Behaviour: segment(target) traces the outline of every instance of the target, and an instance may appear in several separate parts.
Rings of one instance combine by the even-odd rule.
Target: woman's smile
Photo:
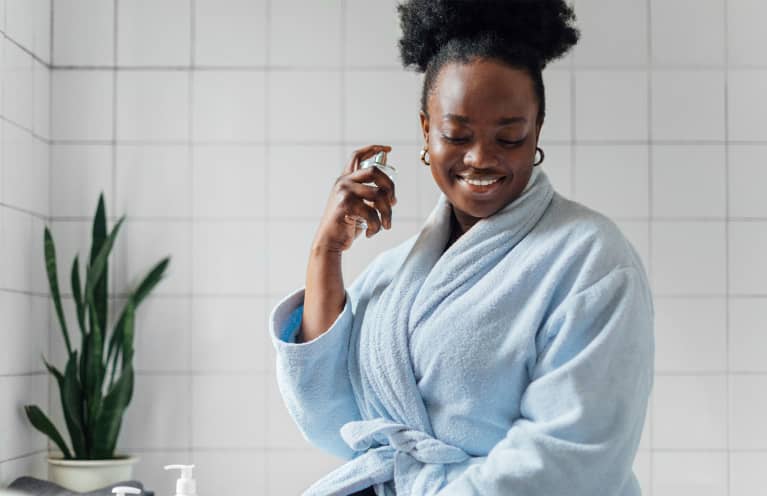
[[[505,180],[505,176],[500,176],[483,178],[457,175],[457,177],[459,186],[464,192],[481,198],[494,194],[501,186]]]

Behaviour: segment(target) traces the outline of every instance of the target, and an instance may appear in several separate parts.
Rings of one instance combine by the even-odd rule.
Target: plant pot
[[[123,481],[133,480],[133,467],[138,461],[139,457],[127,456],[118,456],[113,459],[97,460],[67,460],[60,456],[48,456],[48,477],[50,481],[72,491],[85,492],[96,490]]]

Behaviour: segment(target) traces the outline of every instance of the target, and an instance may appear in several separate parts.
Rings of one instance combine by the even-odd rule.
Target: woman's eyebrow
[[[527,123],[527,118],[520,116],[515,117],[504,117],[498,120],[497,123],[499,125],[505,125],[517,123]],[[471,120],[466,116],[456,114],[448,113],[443,116],[442,120],[456,120],[462,123],[467,123]]]

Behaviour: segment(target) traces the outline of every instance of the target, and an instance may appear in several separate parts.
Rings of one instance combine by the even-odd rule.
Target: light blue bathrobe
[[[480,220],[444,252],[450,229],[450,205],[443,193],[419,234],[377,256],[346,291],[346,306],[328,331],[308,343],[294,343],[291,336],[300,321],[303,287],[282,299],[270,314],[270,333],[277,352],[277,380],[288,410],[306,438],[321,449],[350,460],[308,488],[304,495],[345,495],[372,485],[378,495],[577,496],[635,496],[642,493],[631,467],[639,444],[653,381],[654,355],[654,309],[646,273],[636,251],[610,219],[556,193],[544,172],[538,169],[522,195],[491,217]]]

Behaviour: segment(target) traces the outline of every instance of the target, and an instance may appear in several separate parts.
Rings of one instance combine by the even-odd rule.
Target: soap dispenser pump
[[[181,470],[181,476],[176,483],[176,492],[175,496],[197,496],[196,487],[196,482],[192,475],[192,470],[195,465],[168,465],[163,468],[166,470],[177,469]]]
[[[143,491],[137,488],[126,486],[119,486],[112,489],[113,493],[118,496],[124,496],[127,494],[135,494],[140,495]]]

